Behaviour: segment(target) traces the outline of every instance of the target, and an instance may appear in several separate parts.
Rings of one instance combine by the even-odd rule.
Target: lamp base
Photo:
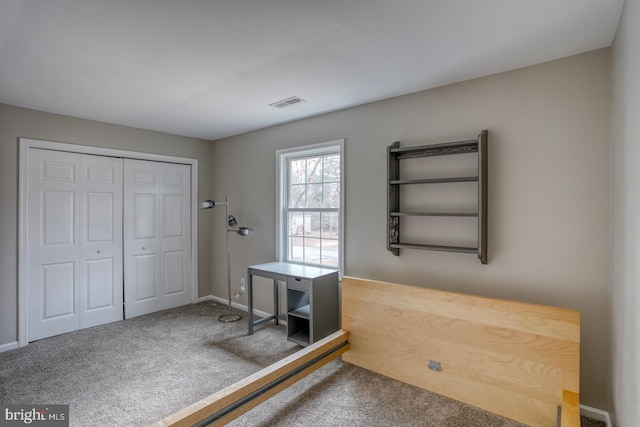
[[[239,320],[242,319],[242,316],[238,314],[232,313],[228,314],[223,314],[218,317],[218,320],[225,323],[234,322]]]

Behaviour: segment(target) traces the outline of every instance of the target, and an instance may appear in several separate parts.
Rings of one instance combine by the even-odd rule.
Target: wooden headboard
[[[349,349],[343,356],[344,361],[533,426],[551,427],[556,425],[559,407],[563,401],[563,394],[579,395],[580,313],[574,310],[434,290],[418,287],[348,277],[344,277],[342,284],[342,327],[350,332]]]

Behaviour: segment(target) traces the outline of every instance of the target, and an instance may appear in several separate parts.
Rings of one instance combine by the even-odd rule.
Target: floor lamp
[[[226,266],[228,298],[228,313],[219,316],[218,320],[222,322],[234,322],[240,320],[242,316],[231,311],[231,301],[232,303],[231,288],[230,261],[230,242],[229,233],[235,233],[241,236],[250,236],[253,232],[253,228],[243,227],[237,227],[237,221],[234,216],[228,214],[228,197],[225,197],[225,202],[216,202],[212,200],[207,200],[200,203],[200,209],[210,209],[217,205],[225,205],[225,217],[227,222],[226,227]]]

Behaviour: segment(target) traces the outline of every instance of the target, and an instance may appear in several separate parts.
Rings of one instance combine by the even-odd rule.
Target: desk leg
[[[278,284],[278,280],[274,280],[274,313],[275,317],[274,324],[277,325],[279,324],[279,316],[278,318],[279,312],[279,305]]]
[[[249,273],[248,276],[248,335],[252,335],[254,331],[253,305],[253,285],[252,274]]]

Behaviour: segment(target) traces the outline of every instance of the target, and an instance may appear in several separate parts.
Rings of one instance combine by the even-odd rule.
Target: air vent
[[[270,104],[269,105],[275,108],[282,108],[295,104],[303,102],[305,102],[305,100],[295,96],[293,96],[277,102]]]

